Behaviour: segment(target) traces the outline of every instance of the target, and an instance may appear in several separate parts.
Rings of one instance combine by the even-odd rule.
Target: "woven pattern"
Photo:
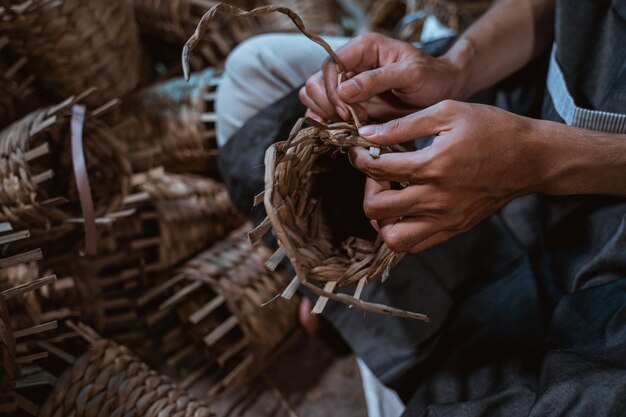
[[[348,237],[337,246],[332,231],[335,226],[327,222],[320,198],[314,196],[314,173],[326,169],[318,163],[319,156],[334,152],[339,148],[354,146],[371,146],[372,144],[358,136],[353,126],[344,123],[332,125],[327,129],[317,126],[301,129],[301,121],[294,129],[290,138],[285,142],[277,143],[268,149],[265,159],[266,171],[265,175],[266,189],[264,197],[266,210],[276,236],[295,269],[298,276],[325,282],[332,281],[341,286],[353,284],[363,279],[370,281],[383,275],[401,259],[402,255],[391,251],[380,238],[370,241],[352,236]],[[392,151],[390,147],[383,151]]]
[[[159,374],[149,368],[126,348],[107,340],[97,340],[92,346],[76,363],[61,376],[52,393],[41,408],[39,416],[64,416],[127,415],[163,417],[175,416],[179,417],[209,417],[213,415],[205,404],[194,399],[185,392],[172,384]]]
[[[59,1],[41,0],[25,1],[9,0],[14,6],[0,14],[0,28],[10,39],[12,49],[29,59],[29,65],[34,73],[38,75],[38,82],[57,97],[62,98],[77,94],[92,86],[98,87],[98,93],[88,99],[87,104],[96,105],[124,95],[134,89],[139,80],[141,53],[137,28],[134,20],[132,7],[127,1],[121,0],[102,1],[98,0],[69,0]]]
[[[181,78],[158,84],[141,91],[125,101],[123,111],[126,118],[119,125],[116,130],[121,139],[129,146],[134,172],[145,171],[161,165],[169,172],[187,172],[218,176],[214,105],[215,94],[219,81],[219,77],[214,70],[207,70],[199,74],[194,74],[189,83]]]
[[[197,22],[206,11],[219,2],[210,0],[132,0],[137,20],[141,31],[181,46],[194,31]],[[221,20],[204,38],[202,44],[199,48],[199,53],[203,58],[206,66],[220,67],[232,49],[239,43],[260,31],[259,23],[254,20]],[[227,3],[245,7],[250,6],[253,0],[232,0]],[[201,67],[197,63],[196,68]]]
[[[157,325],[156,332],[164,339],[158,346],[168,353],[167,364],[188,369],[191,373],[187,376],[185,384],[189,385],[198,378],[209,377],[213,382],[210,395],[223,394],[245,383],[262,371],[284,347],[296,328],[297,301],[280,299],[271,302],[286,284],[286,278],[282,273],[268,271],[264,263],[271,253],[268,248],[262,245],[251,246],[245,236],[250,227],[246,226],[233,234],[227,239],[196,256],[177,271],[175,276],[147,294],[143,303],[151,302],[159,307],[146,315],[148,321]],[[165,331],[158,327],[166,315],[178,316],[178,321],[170,323],[171,330]],[[193,349],[181,336],[173,337],[168,336],[181,328],[184,335],[191,338]],[[194,354],[194,350],[200,353],[200,361]]]
[[[341,9],[335,0],[320,0],[316,1],[300,0],[269,0],[268,4],[285,7],[294,11],[302,20],[308,30],[321,35],[343,35],[345,32],[341,25]],[[266,31],[292,31],[296,30],[292,22],[288,17],[275,14],[263,16]]]
[[[77,192],[73,177],[70,149],[70,108],[73,100],[68,100],[60,105],[36,111],[16,122],[0,133],[0,180],[2,184],[0,191],[0,221],[9,221],[16,226],[50,229],[51,225],[72,217],[81,217]],[[121,206],[123,197],[128,193],[130,184],[130,166],[122,147],[106,125],[94,117],[86,115],[83,138],[87,168],[92,184],[92,191],[97,216],[116,210]],[[67,199],[67,204],[56,206]]]
[[[149,201],[153,207],[157,226],[156,233],[157,239],[142,239],[133,243],[132,249],[149,248],[156,243],[158,251],[158,261],[146,263],[146,271],[162,271],[172,267],[212,243],[222,238],[243,223],[243,219],[231,202],[224,185],[211,179],[186,175],[168,174],[150,176],[139,188],[149,195]],[[150,218],[149,214],[144,214],[144,218]]]

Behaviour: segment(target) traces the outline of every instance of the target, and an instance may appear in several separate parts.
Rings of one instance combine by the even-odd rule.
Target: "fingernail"
[[[357,83],[353,81],[349,80],[340,84],[338,88],[338,92],[342,98],[347,99],[351,98],[359,94],[360,89]]]
[[[367,126],[364,126],[358,129],[359,136],[364,137],[368,137],[375,136],[377,132],[378,128],[376,125],[371,125]]]

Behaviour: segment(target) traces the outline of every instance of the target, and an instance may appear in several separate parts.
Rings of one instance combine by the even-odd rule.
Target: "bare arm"
[[[471,26],[442,58],[454,63],[461,70],[462,82],[458,90],[456,99],[464,99],[482,89],[492,85],[520,69],[548,47],[552,37],[555,0],[499,0],[485,14]]]

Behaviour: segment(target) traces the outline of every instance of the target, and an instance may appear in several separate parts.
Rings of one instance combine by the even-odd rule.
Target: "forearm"
[[[544,121],[537,121],[535,127],[531,145],[536,151],[537,170],[541,173],[541,181],[537,186],[536,191],[552,195],[600,194],[626,197],[626,134],[611,134],[575,128],[559,123]]]
[[[457,99],[463,100],[477,92],[500,81],[520,69],[549,46],[553,32],[554,0],[500,0],[466,31],[455,44],[442,58],[453,62],[460,70],[461,75],[457,89]]]

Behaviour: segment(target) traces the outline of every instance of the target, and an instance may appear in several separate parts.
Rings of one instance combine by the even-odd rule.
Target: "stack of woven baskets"
[[[489,2],[429,0],[323,0],[228,0],[230,6],[265,9],[251,14],[224,6],[221,13],[207,13],[217,2],[209,0],[1,0],[0,5],[0,317],[0,413],[40,415],[109,415],[210,416],[209,407],[189,396],[184,390],[199,381],[210,399],[238,388],[260,375],[297,334],[298,287],[304,285],[319,296],[314,312],[321,312],[329,298],[375,312],[427,320],[426,316],[361,301],[360,295],[366,282],[383,277],[400,258],[377,237],[341,220],[324,191],[324,175],[347,163],[336,148],[374,145],[358,137],[354,122],[328,126],[301,120],[288,139],[269,148],[266,159],[266,191],[255,198],[256,205],[263,203],[269,217],[254,229],[235,209],[218,174],[215,103],[224,61],[236,45],[258,33],[301,30],[335,56],[324,42],[304,29],[323,35],[353,35],[367,28],[412,39],[417,34],[414,12],[425,9],[455,30],[462,30]],[[183,46],[193,49],[190,81],[181,78],[180,51]],[[290,6],[301,18],[294,27],[288,17],[266,14],[277,6]],[[280,246],[274,253],[259,240],[272,229]],[[297,277],[287,277],[280,261],[289,258]],[[355,285],[354,295],[337,294],[335,288]],[[178,387],[148,365],[177,377]],[[192,46],[185,44],[203,19]],[[402,151],[398,148],[382,148],[381,152]],[[282,9],[293,21],[295,13]]]

